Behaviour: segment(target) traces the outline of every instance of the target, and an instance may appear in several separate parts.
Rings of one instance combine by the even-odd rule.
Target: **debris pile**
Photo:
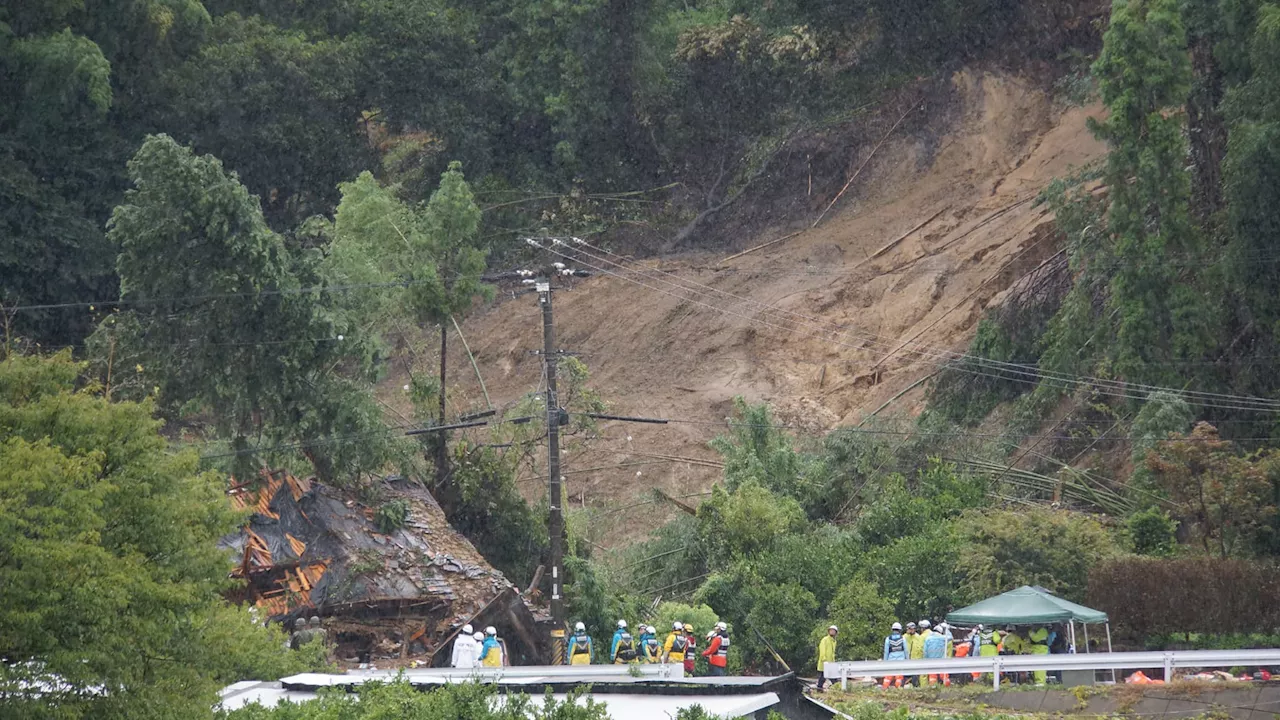
[[[222,538],[221,544],[238,558],[232,576],[246,581],[234,598],[255,605],[270,621],[281,622],[311,615],[323,616],[339,660],[415,660],[417,664],[442,664],[448,660],[447,646],[464,623],[496,626],[505,635],[514,660],[533,662],[545,655],[537,618],[513,584],[488,564],[469,541],[450,527],[440,506],[426,489],[400,476],[383,480],[380,507],[373,507],[313,479],[299,479],[282,470],[264,471],[254,481],[234,484],[227,493],[236,508],[253,512],[239,533]],[[394,502],[403,521],[379,523],[378,510]]]

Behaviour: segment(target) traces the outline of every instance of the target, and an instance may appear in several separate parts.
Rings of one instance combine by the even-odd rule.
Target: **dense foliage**
[[[195,453],[170,454],[150,402],[111,402],[94,386],[80,386],[82,367],[64,354],[49,358],[11,356],[0,362],[0,658],[0,684],[8,688],[0,697],[0,714],[9,717],[171,718],[208,716],[218,688],[245,676],[273,677],[305,669],[297,655],[283,648],[283,634],[263,628],[247,611],[227,606],[219,594],[227,588],[230,560],[214,543],[239,521],[224,498],[222,477],[199,470]],[[42,692],[9,692],[11,688],[58,687],[55,701]]]
[[[542,698],[514,693],[499,695],[495,688],[477,683],[445,684],[426,693],[408,682],[396,681],[384,684],[373,683],[362,685],[358,693],[328,693],[315,700],[303,704],[285,703],[268,709],[256,704],[225,714],[227,720],[378,720],[391,717],[418,720],[579,720],[608,720],[605,706],[582,693],[573,694],[563,701],[556,701],[549,692]]]
[[[1110,560],[1094,568],[1089,579],[1089,600],[1098,606],[1108,608],[1112,621],[1121,633],[1138,638],[1165,633],[1202,633],[1208,635],[1265,632],[1280,626],[1280,616],[1272,599],[1279,590],[1275,562],[1243,561],[1202,556],[1171,559],[1135,558]]]

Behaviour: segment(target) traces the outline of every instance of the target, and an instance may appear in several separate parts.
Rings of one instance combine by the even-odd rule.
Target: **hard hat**
[[[683,630],[684,626],[683,623],[679,622],[674,622],[673,625],[673,630]]]
[[[979,631],[983,631],[984,629],[984,625],[980,623],[975,628]]]
[[[828,627],[828,630],[836,630],[838,633],[838,628],[837,626],[833,624]]]
[[[473,636],[472,636],[474,640],[479,642],[485,640],[483,633],[479,632],[475,632]]]
[[[485,635],[496,635],[496,628],[492,626],[485,627]]]
[[[686,632],[691,633],[695,630],[693,625],[689,623],[685,623],[683,627],[683,628]]]
[[[618,619],[617,627],[620,629],[626,629],[627,627],[627,623],[625,620],[621,619],[619,621]]]
[[[720,630],[727,630],[727,624],[722,621],[721,622],[717,622],[715,627]]]
[[[716,636],[716,631],[713,629],[706,634],[706,639],[710,639]]]
[[[651,626],[647,626],[646,631],[651,634],[656,634],[656,629],[654,626],[650,625]]]
[[[922,619],[919,624],[919,627],[924,628],[929,628],[931,624],[928,619]]]
[[[898,622],[894,622],[891,627],[891,629],[896,631],[900,631],[903,629],[902,625]]]
[[[575,626],[575,631],[585,631],[585,624],[582,622],[577,622]]]
[[[473,634],[474,630],[472,625],[466,624],[462,629],[462,633],[469,636]]]
[[[906,626],[909,629],[915,629],[917,626],[915,622],[908,622]]]
[[[306,619],[299,616],[295,621],[294,625],[295,629],[301,629],[305,628],[306,624]]]

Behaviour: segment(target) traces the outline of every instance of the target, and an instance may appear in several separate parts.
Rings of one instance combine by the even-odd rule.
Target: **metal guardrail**
[[[839,680],[846,690],[849,677],[977,673],[990,673],[993,679],[993,688],[999,690],[1001,673],[1037,671],[1081,670],[1118,670],[1163,668],[1165,682],[1172,680],[1174,669],[1270,666],[1280,666],[1280,649],[1220,651],[1179,651],[993,656],[896,661],[827,662],[823,673],[829,681]]]
[[[685,677],[683,663],[664,663],[662,664],[520,666],[461,668],[426,668],[365,671],[353,671],[347,674],[307,673],[282,678],[280,682],[286,687],[354,686],[370,682],[390,682],[402,676],[406,682],[435,684],[440,682],[477,680],[491,682],[533,680],[547,682],[605,682],[617,678],[633,678],[677,680]]]

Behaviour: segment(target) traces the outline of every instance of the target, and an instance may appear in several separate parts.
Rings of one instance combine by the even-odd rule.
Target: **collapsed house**
[[[426,489],[400,476],[384,479],[379,505],[373,508],[337,489],[281,471],[263,471],[255,481],[234,484],[227,493],[236,508],[253,512],[241,532],[223,538],[219,544],[237,557],[233,577],[244,580],[232,599],[251,604],[272,622],[290,623],[298,617],[322,616],[338,660],[448,665],[451,642],[465,624],[496,627],[508,648],[511,665],[547,662],[549,617],[538,616],[513,584],[486,562],[473,545],[450,526],[440,506]]]

